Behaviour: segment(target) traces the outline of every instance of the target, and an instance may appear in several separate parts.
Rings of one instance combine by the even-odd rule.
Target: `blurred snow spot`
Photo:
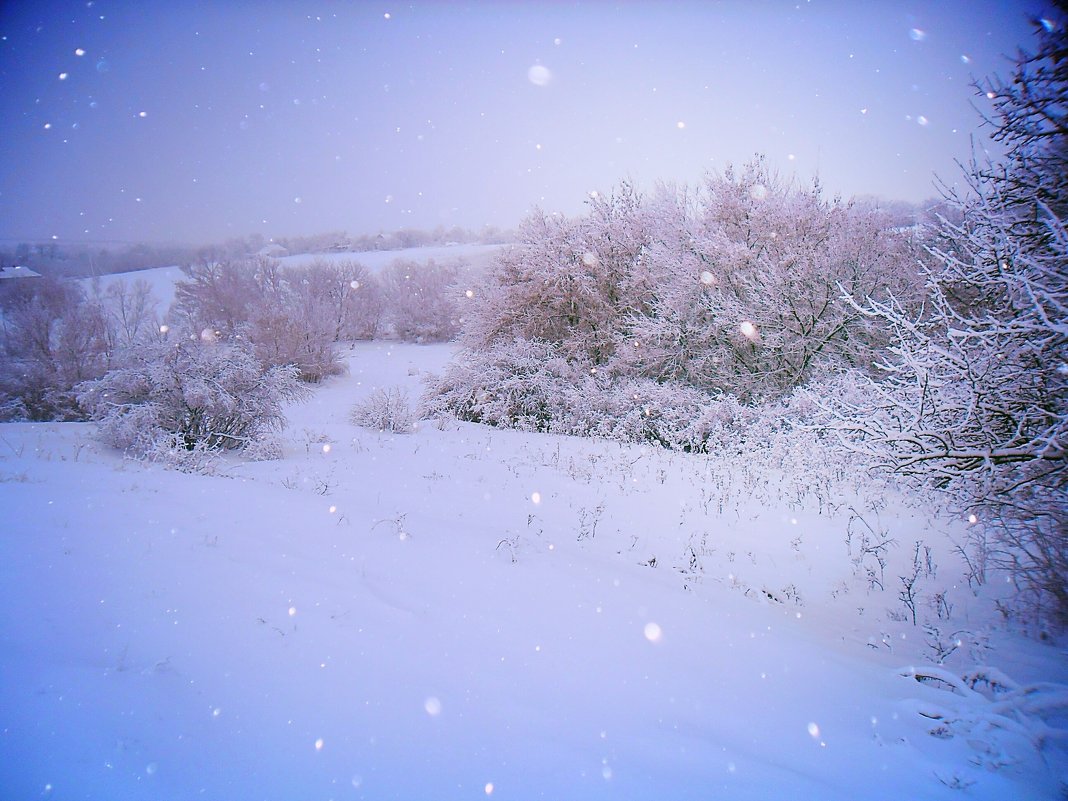
[[[909,32],[909,36],[911,40],[919,42],[925,40],[927,35],[926,32],[921,29],[917,28],[912,28]]]
[[[970,64],[971,60],[969,56],[963,53],[960,57],[961,62],[964,64]]]
[[[296,608],[291,606],[290,608],[289,606],[288,613],[290,617],[294,616],[297,612]]]
[[[551,71],[543,65],[535,64],[528,69],[527,76],[529,81],[536,86],[544,86],[548,85],[552,78]]]
[[[426,699],[424,707],[427,714],[433,717],[440,715],[442,708],[442,704],[438,698],[431,696]]]
[[[593,267],[597,265],[599,261],[597,255],[590,251],[586,251],[582,256],[582,260],[583,264],[589,267]]]
[[[531,494],[530,499],[533,504],[537,505],[541,503],[541,497],[540,492],[536,491]]]
[[[330,453],[331,449],[331,444],[327,443],[322,446],[322,451],[325,455],[326,454]]]
[[[715,276],[709,271],[705,270],[700,273],[700,280],[702,284],[707,285],[711,285],[715,283]]]
[[[810,722],[807,727],[808,732],[811,737],[815,739],[820,736],[820,730],[818,725],[814,722]]]
[[[145,773],[150,776],[154,775],[158,771],[158,764],[153,762],[148,764],[145,769]]]
[[[681,130],[685,128],[686,126],[684,121],[679,121],[676,123],[676,127]]]
[[[315,741],[314,746],[317,751],[322,751],[324,744],[324,740],[321,738],[319,738]]]
[[[758,183],[750,187],[749,191],[750,197],[754,200],[761,201],[767,198],[768,191],[765,185]]]
[[[80,57],[85,55],[86,53],[85,49],[80,48],[76,48],[74,52],[75,52],[75,55]]]
[[[487,796],[492,794],[494,790],[494,786],[492,782],[487,782],[484,787],[484,791]]]
[[[662,631],[660,626],[654,622],[648,622],[644,628],[644,636],[651,642],[660,642],[662,635]]]
[[[759,332],[756,327],[751,321],[745,320],[739,325],[739,329],[743,336],[754,342],[758,342],[760,338]]]
[[[922,126],[926,126],[930,120],[923,115],[919,115],[916,119],[917,123]]]
[[[58,77],[60,81],[65,80],[70,76],[67,72],[61,72]]]

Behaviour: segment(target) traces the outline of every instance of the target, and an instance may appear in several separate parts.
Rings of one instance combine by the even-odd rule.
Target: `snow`
[[[381,271],[397,260],[408,260],[423,263],[431,260],[441,263],[463,260],[473,267],[480,267],[488,265],[494,257],[506,245],[492,244],[455,244],[451,245],[418,247],[408,249],[350,252],[337,252],[293,255],[277,259],[285,266],[305,266],[317,261],[328,263],[357,262],[375,274]]]
[[[24,265],[4,266],[0,265],[0,279],[19,278],[40,277],[40,274],[36,272]]]
[[[163,314],[175,299],[175,282],[188,279],[180,266],[164,266],[155,268],[115,273],[80,280],[87,293],[91,294],[96,286],[101,294],[106,291],[108,287],[121,281],[131,288],[138,280],[147,283],[154,298],[159,301],[158,311]]]
[[[255,463],[227,456],[206,476],[128,460],[95,441],[89,424],[0,424],[0,585],[7,589],[0,611],[0,784],[9,798],[121,799],[499,799],[1034,799],[1054,797],[1068,767],[1063,746],[1035,717],[1040,705],[1062,702],[1067,674],[1063,651],[996,626],[961,580],[944,538],[960,532],[928,504],[846,470],[838,474],[833,502],[803,488],[819,483],[793,469],[782,454],[691,455],[597,441],[425,421],[411,434],[382,434],[349,423],[350,408],[376,388],[403,387],[416,398],[426,375],[444,368],[453,347],[359,343],[348,352],[349,373],[318,386],[309,400],[290,409],[282,459]],[[940,571],[924,587],[953,592],[956,628],[988,632],[936,667],[921,629],[886,614],[901,609],[896,578],[920,538],[935,546]],[[893,537],[885,591],[872,590],[850,560],[845,538],[855,513]],[[1022,695],[1019,703],[917,676],[955,680],[981,664],[997,666],[982,674]]]

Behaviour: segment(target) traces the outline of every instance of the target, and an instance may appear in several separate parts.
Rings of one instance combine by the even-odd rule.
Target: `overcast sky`
[[[917,201],[934,195],[933,175],[954,181],[980,125],[969,80],[1011,67],[1004,56],[1032,43],[1028,18],[1047,9],[1042,2],[863,0],[572,3],[204,2],[3,0],[0,8],[0,240],[207,242],[258,232],[268,237],[343,229],[353,234],[409,227],[516,225],[532,207],[578,214],[588,191],[607,191],[626,177],[648,190],[658,180],[689,182],[761,151],[779,171],[808,180],[817,170],[828,191]]]

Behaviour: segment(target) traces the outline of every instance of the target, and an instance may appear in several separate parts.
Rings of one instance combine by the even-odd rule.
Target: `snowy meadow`
[[[417,398],[428,376],[443,370],[455,346],[370,342],[346,350],[346,374],[325,380],[304,400],[288,406],[278,458],[259,462],[219,453],[192,473],[129,458],[97,441],[85,423],[15,423],[2,425],[3,584],[12,589],[0,615],[5,706],[1,744],[5,791],[13,798],[771,798],[1053,798],[1068,767],[1047,710],[1064,700],[1063,650],[1005,624],[956,552],[968,523],[942,515],[937,499],[907,494],[815,440],[771,440],[716,454],[686,454],[654,447],[424,419],[406,434],[351,423],[352,409],[385,388]]]

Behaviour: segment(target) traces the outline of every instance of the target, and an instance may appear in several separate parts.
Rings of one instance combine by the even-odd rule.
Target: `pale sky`
[[[198,2],[5,0],[0,9],[0,245],[29,240],[203,243],[256,232],[268,237],[345,230],[352,234],[443,225],[514,227],[533,208],[579,214],[589,191],[607,192],[625,178],[649,191],[658,180],[697,183],[706,172],[764,153],[779,172],[807,181],[817,172],[828,192],[916,201],[936,195],[934,176],[954,182],[976,136],[983,137],[970,79],[1012,68],[1005,56],[1033,44],[1028,18],[1047,10],[1048,3],[987,0],[911,0],[522,3],[233,1]]]

